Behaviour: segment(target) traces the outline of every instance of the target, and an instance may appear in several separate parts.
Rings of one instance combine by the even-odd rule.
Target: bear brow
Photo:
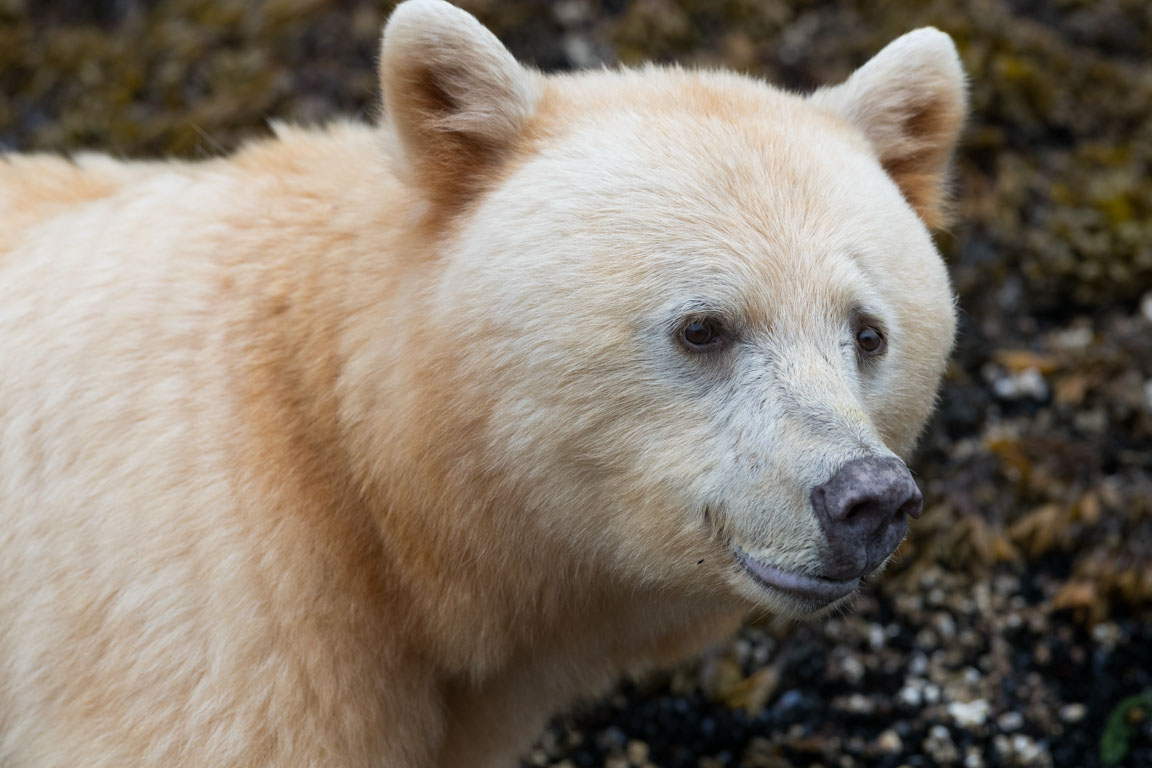
[[[670,322],[674,324],[687,317],[712,317],[726,321],[734,321],[738,314],[728,302],[705,298],[696,298],[677,304],[672,310]]]
[[[865,319],[877,321],[882,321],[885,313],[885,309],[874,302],[857,299],[850,304],[849,316],[854,319]]]

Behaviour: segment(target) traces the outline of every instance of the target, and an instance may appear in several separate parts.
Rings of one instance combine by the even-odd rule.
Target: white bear
[[[948,36],[925,28],[898,39],[842,84],[802,97],[738,75],[655,67],[546,76],[521,66],[473,17],[439,0],[410,0],[397,8],[384,33],[380,71],[387,119],[379,126],[338,123],[322,131],[285,128],[229,158],[195,163],[124,163],[103,157],[9,157],[0,162],[0,760],[5,768],[168,766],[511,767],[551,714],[629,672],[687,657],[732,632],[751,610],[810,616],[840,607],[895,548],[922,502],[903,462],[930,412],[954,334],[954,295],[928,231],[941,223],[947,168],[966,108],[963,72]]]

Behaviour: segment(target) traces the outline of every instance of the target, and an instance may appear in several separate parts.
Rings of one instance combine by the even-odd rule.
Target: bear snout
[[[907,467],[896,457],[867,457],[853,460],[844,464],[824,483],[811,492],[812,506],[826,538],[827,545],[824,576],[833,579],[847,579],[865,576],[877,568],[894,552],[907,533],[907,516],[918,518],[922,512],[923,498]]]

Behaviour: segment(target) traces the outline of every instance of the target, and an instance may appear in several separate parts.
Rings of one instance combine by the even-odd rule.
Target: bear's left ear
[[[384,30],[381,50],[380,75],[386,112],[397,133],[405,159],[419,182],[436,202],[458,202],[466,198],[487,171],[491,171],[510,152],[534,110],[538,96],[538,76],[521,66],[504,46],[471,15],[442,0],[406,0],[395,9]]]
[[[910,204],[929,228],[938,228],[944,224],[949,163],[963,123],[967,107],[965,76],[955,47],[949,35],[933,28],[922,28],[906,34],[891,43],[841,84],[816,91],[810,98],[813,103],[836,112],[863,132],[870,142],[883,167],[895,181]]]

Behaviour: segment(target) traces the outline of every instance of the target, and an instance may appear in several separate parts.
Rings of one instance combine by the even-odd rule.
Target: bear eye
[[[886,341],[883,335],[877,328],[870,326],[866,326],[856,331],[856,342],[858,347],[862,354],[869,357],[874,357],[883,354],[886,350]]]
[[[724,327],[717,320],[710,318],[697,318],[689,321],[683,325],[679,333],[680,339],[686,348],[692,351],[704,351],[713,349],[720,345],[725,339]]]

